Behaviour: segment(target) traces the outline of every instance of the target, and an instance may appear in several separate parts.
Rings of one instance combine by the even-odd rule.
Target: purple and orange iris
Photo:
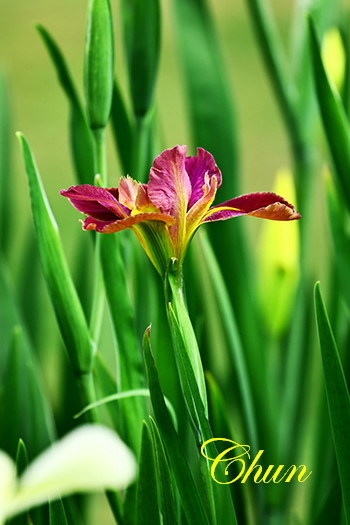
[[[151,168],[148,184],[142,184],[129,177],[121,178],[118,187],[106,189],[89,185],[74,186],[60,192],[81,212],[88,216],[83,223],[83,230],[95,230],[101,233],[113,233],[128,228],[132,229],[137,236],[150,259],[158,271],[163,274],[170,258],[175,257],[182,262],[189,242],[198,227],[202,224],[213,221],[224,220],[242,215],[249,215],[262,218],[284,221],[298,219],[300,215],[293,206],[281,197],[273,193],[254,193],[240,196],[217,205],[212,206],[218,188],[222,181],[222,175],[212,155],[202,148],[198,148],[196,156],[186,156],[187,146],[176,146],[162,152],[154,161]]]

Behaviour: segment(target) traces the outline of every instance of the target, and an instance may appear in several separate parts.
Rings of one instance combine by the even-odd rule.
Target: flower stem
[[[100,175],[101,179],[101,185],[104,186],[107,184],[107,172],[106,157],[105,134],[105,128],[98,128],[93,130],[93,134],[95,147],[95,173]]]
[[[94,263],[95,271],[95,278],[91,313],[90,320],[90,329],[93,340],[98,341],[101,329],[104,305],[103,281],[101,269],[100,256],[100,240],[99,236],[96,236],[95,249],[95,259]],[[99,185],[104,186],[107,182],[106,150],[105,145],[105,128],[99,128],[93,130],[94,143],[95,147],[95,173],[99,175]]]
[[[188,312],[184,296],[184,289],[182,268],[177,259],[172,259],[170,266],[165,278],[165,295],[167,306],[168,319],[173,341],[175,347],[178,343],[178,338],[175,332],[170,314],[170,307],[176,318],[179,328],[183,345],[190,361],[197,384],[201,400],[204,408],[205,416],[208,417],[208,404],[203,367],[197,341]],[[181,366],[178,362],[179,376],[184,389],[184,379]]]

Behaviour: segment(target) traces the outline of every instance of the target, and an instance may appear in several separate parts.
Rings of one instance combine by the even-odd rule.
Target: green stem
[[[204,373],[197,341],[191,321],[188,312],[184,296],[184,288],[182,268],[177,259],[172,259],[169,269],[165,277],[165,296],[167,305],[171,304],[180,328],[184,346],[191,364],[196,381],[206,417],[208,417],[208,405]],[[174,343],[176,345],[176,339],[169,316],[169,309],[167,307],[169,325]],[[181,373],[179,368],[180,379],[182,380]]]
[[[104,304],[103,279],[101,268],[100,257],[100,239],[97,234],[95,241],[95,256],[94,265],[95,269],[94,276],[94,287],[91,314],[90,317],[90,330],[93,340],[97,342],[99,340],[103,318]],[[101,186],[105,186],[107,182],[106,147],[105,149],[105,128],[99,128],[93,130],[95,158],[95,173],[99,175],[99,182]]]
[[[105,135],[105,128],[98,128],[93,130],[94,143],[95,147],[95,174],[99,174],[101,178],[101,185],[104,186],[107,184],[107,167],[106,158]]]

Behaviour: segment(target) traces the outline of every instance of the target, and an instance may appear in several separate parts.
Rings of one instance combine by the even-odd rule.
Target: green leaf
[[[333,183],[331,176],[328,176],[326,180],[326,190],[329,218],[329,223],[331,230],[335,253],[335,264],[338,271],[340,283],[341,283],[340,291],[350,308],[350,290],[348,284],[348,279],[350,272],[350,236],[347,230],[347,214],[342,201],[344,201]]]
[[[68,522],[65,511],[64,506],[61,499],[58,500],[53,502],[50,502],[49,507],[49,525],[68,525]]]
[[[130,300],[126,282],[125,269],[120,252],[119,238],[114,235],[100,235],[101,260],[106,292],[114,329],[118,343],[117,349],[120,378],[118,385],[119,391],[134,390],[144,387],[144,380],[141,348],[136,336],[134,310]],[[140,442],[142,421],[146,415],[144,399],[135,397],[124,401],[121,409],[124,415],[127,436],[126,440],[134,451],[138,451]]]
[[[17,450],[16,455],[16,466],[17,474],[20,474],[27,468],[28,464],[28,454],[27,449],[23,440],[23,439],[20,438],[18,442]]]
[[[327,397],[330,417],[341,485],[343,496],[343,502],[347,523],[350,523],[350,450],[349,446],[350,440],[350,399],[345,377],[338,351],[321,294],[319,282],[315,284],[315,303],[317,323],[325,380]]]
[[[331,86],[322,62],[319,45],[314,25],[311,18],[309,18],[309,25],[311,52],[316,91],[325,133],[327,137],[328,143],[336,170],[339,186],[346,199],[348,207],[350,206],[350,126],[342,102],[338,93]]]
[[[134,113],[137,118],[144,117],[151,107],[156,80],[160,53],[160,5],[159,0],[136,0],[128,1],[124,0],[122,3],[124,12],[125,30],[128,34],[127,37],[128,47],[127,51],[129,70],[131,94],[133,105]]]
[[[161,519],[159,511],[158,494],[158,472],[156,468],[156,464],[154,454],[152,435],[148,425],[143,422],[141,449],[139,464],[139,475],[137,487],[136,514],[136,525],[161,525]]]
[[[153,357],[151,352],[150,339],[150,329],[147,329],[144,336],[144,351],[149,387],[151,394],[151,398],[157,424],[163,440],[181,499],[181,503],[189,523],[199,523],[209,525],[210,522],[205,511],[206,507],[199,494],[198,490],[191,473],[183,448],[182,444],[169,416],[159,382],[158,375]]]
[[[2,396],[0,424],[0,448],[6,450],[12,457],[16,456],[19,439],[23,440],[26,445],[29,459],[33,458],[54,440],[55,433],[53,419],[43,391],[42,384],[35,359],[21,328],[17,326],[14,329],[2,385],[3,392]]]
[[[87,111],[89,122],[91,129],[98,129],[106,126],[110,114],[112,101],[114,70],[114,40],[112,15],[109,0],[90,0],[88,12],[88,18],[86,36],[86,42],[84,70],[84,83],[87,107]]]
[[[67,97],[70,107],[70,136],[73,158],[78,180],[80,184],[92,184],[95,172],[94,167],[94,155],[92,135],[75,86],[69,71],[65,60],[57,44],[47,30],[42,25],[36,25],[37,29],[45,45],[55,67],[59,81]]]
[[[159,429],[154,419],[150,416],[151,427],[153,439],[157,472],[158,471],[162,519],[163,519],[163,525],[173,525],[174,522],[179,522],[178,511],[175,495],[175,490],[173,478],[169,463]]]
[[[62,337],[65,343],[74,371],[78,375],[89,373],[92,367],[94,354],[94,345],[90,338],[89,331],[83,311],[71,278],[61,245],[58,228],[49,205],[32,152],[25,138],[19,132],[18,136],[22,149],[23,156],[28,177],[33,215],[43,273],[46,280],[51,300],[56,314]]]
[[[115,80],[113,91],[113,95],[111,113],[111,121],[115,139],[124,174],[132,173],[132,167],[134,130],[133,125],[127,112],[118,83]]]

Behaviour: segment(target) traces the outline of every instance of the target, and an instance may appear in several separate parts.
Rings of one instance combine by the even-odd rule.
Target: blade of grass
[[[50,502],[49,509],[49,525],[69,525],[62,500],[56,500],[58,501]]]
[[[68,100],[70,107],[70,137],[74,164],[78,179],[80,184],[92,184],[95,172],[94,165],[93,138],[75,86],[69,71],[65,60],[56,42],[47,30],[42,25],[37,25],[37,30],[42,38],[57,73],[59,81]]]
[[[0,420],[0,448],[6,450],[13,458],[16,454],[17,445],[20,438],[25,442],[30,460],[54,441],[55,433],[53,419],[51,412],[43,391],[41,380],[33,354],[21,328],[18,326],[14,328],[2,385],[2,412]]]
[[[174,489],[175,490],[173,479],[169,463],[159,429],[155,420],[150,416],[151,429],[155,452],[156,467],[159,477],[159,484],[161,505],[162,521],[163,525],[173,525],[174,522],[179,523],[178,508],[176,502]]]
[[[329,218],[329,223],[331,228],[335,257],[335,265],[337,269],[341,285],[340,290],[340,294],[344,297],[350,309],[350,290],[348,284],[348,277],[350,274],[350,239],[346,227],[346,223],[347,215],[345,211],[345,207],[342,205],[342,201],[330,175],[326,176],[326,190]]]
[[[338,351],[334,338],[322,297],[319,283],[315,284],[315,303],[317,324],[324,372],[327,397],[330,417],[332,426],[333,436],[343,497],[343,503],[347,523],[350,523],[350,472],[349,468],[350,462],[350,451],[349,447],[350,439],[350,397]]]
[[[139,464],[139,474],[137,488],[136,513],[136,525],[161,525],[162,522],[159,510],[158,495],[158,472],[156,468],[154,445],[150,428],[145,421],[143,423],[141,449]]]
[[[309,18],[309,28],[311,53],[315,85],[320,110],[324,128],[330,150],[338,178],[337,179],[339,186],[346,199],[348,207],[350,207],[350,125],[339,95],[332,88],[323,65],[317,36],[315,27],[311,18]]]
[[[62,337],[66,346],[74,372],[79,379],[83,391],[82,393],[88,402],[93,400],[94,395],[92,391],[91,374],[95,350],[81,305],[71,278],[61,244],[58,229],[47,199],[33,155],[27,142],[23,135],[18,134],[28,177],[33,215],[43,273],[46,280],[51,300],[56,314]]]

